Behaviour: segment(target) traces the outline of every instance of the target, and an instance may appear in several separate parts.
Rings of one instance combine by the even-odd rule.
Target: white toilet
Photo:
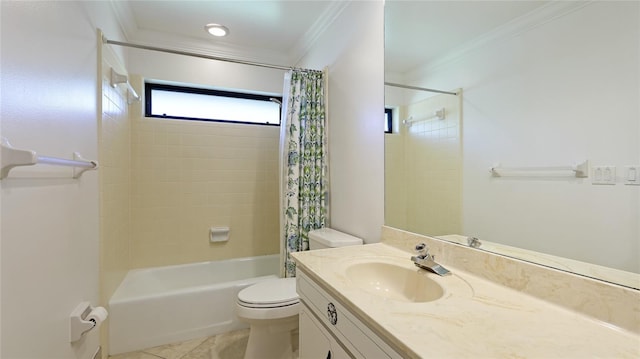
[[[299,298],[296,292],[296,285],[295,278],[281,278],[270,280],[266,280],[246,288],[239,292],[236,307],[236,314],[242,320],[250,323],[250,333],[244,359],[251,359],[261,358],[285,359],[292,358],[293,352],[292,337],[293,331],[298,328],[298,314],[300,310]],[[328,228],[309,231],[309,240],[310,250],[355,245],[359,245],[363,243],[362,239]]]

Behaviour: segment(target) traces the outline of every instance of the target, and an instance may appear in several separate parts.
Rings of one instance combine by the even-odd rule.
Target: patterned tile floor
[[[244,329],[209,337],[191,340],[183,342],[165,345],[151,348],[140,351],[110,356],[109,359],[242,359],[245,351],[249,333],[249,329]]]

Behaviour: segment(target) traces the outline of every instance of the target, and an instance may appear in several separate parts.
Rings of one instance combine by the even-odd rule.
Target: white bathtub
[[[195,338],[209,336],[247,327],[245,323],[239,321],[235,314],[235,303],[238,291],[258,281],[277,277],[279,266],[279,255],[269,255],[153,268],[138,269],[129,271],[109,302],[109,323],[110,347],[108,352],[112,355]]]

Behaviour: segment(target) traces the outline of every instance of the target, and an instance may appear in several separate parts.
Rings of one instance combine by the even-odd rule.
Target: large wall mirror
[[[385,134],[385,225],[468,244],[468,237],[479,238],[481,248],[640,289],[640,2],[611,1],[568,2],[557,1],[385,1],[385,105],[393,110],[392,132]],[[456,93],[450,94],[423,90],[427,88]]]

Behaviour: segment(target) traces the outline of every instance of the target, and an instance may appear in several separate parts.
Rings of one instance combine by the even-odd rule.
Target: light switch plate
[[[625,166],[624,169],[624,175],[623,179],[625,185],[640,185],[640,165],[637,165],[633,166]]]
[[[594,166],[593,169],[592,184],[597,185],[616,185],[616,166]]]

